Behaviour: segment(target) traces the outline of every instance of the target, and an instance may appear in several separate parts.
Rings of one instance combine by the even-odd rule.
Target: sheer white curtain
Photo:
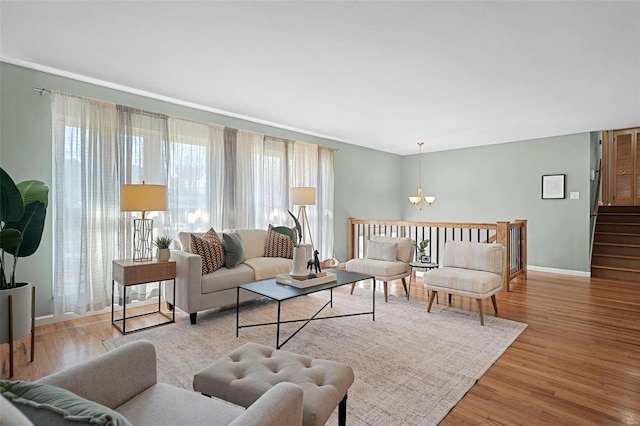
[[[317,215],[316,226],[316,246],[320,252],[323,259],[325,258],[334,257],[334,156],[335,150],[328,148],[318,147],[318,175],[316,183],[317,187],[317,199],[315,211]]]
[[[169,145],[168,116],[118,105],[118,122],[117,135],[118,157],[112,166],[118,170],[119,179],[113,182],[118,190],[122,184],[137,184],[141,183],[167,185]],[[131,258],[133,254],[133,219],[142,217],[140,212],[123,212],[120,217],[121,231],[118,238],[120,256],[112,259]],[[127,287],[127,300],[145,300],[158,294],[158,283],[153,283]],[[166,212],[151,211],[146,213],[147,219],[153,219],[153,237],[164,234],[163,230],[170,227],[171,215]]]
[[[111,296],[111,262],[115,259],[131,258],[132,252],[132,221],[139,213],[120,213],[119,194],[120,184],[144,182],[167,185],[168,207],[167,212],[149,212],[147,217],[154,219],[154,235],[176,236],[179,231],[204,231],[210,228],[265,228],[270,225],[292,225],[287,209],[297,213],[289,203],[288,190],[290,186],[312,186],[317,188],[317,202],[309,210],[314,242],[324,258],[333,255],[333,150],[320,148],[316,145],[271,137],[256,133],[186,120],[89,99],[53,92],[52,99],[54,162],[53,204],[54,236],[54,315],[74,312],[80,314],[109,306]],[[146,299],[158,286],[136,287],[137,293],[128,293],[127,299]]]
[[[181,119],[169,118],[169,125],[168,188],[168,210],[172,219],[162,232],[167,235],[175,236],[182,231],[207,231],[211,226],[218,227],[222,224],[222,207],[221,198],[224,186],[224,127],[216,125],[201,123]]]
[[[118,114],[115,105],[66,95],[54,92],[52,98],[53,137],[54,151],[53,197],[54,249],[54,274],[53,287],[55,315],[61,315],[67,312],[84,313],[91,310],[100,310],[110,303],[111,290],[110,272],[112,259],[125,257],[121,237],[124,223],[120,218],[119,200],[118,173],[116,167],[118,154],[115,142]]]

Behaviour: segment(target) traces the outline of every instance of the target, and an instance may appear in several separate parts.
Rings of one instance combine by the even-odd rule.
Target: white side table
[[[123,334],[127,334],[126,323],[127,319],[157,314],[164,316],[167,321],[152,325],[131,330],[129,332],[137,331],[169,323],[175,322],[175,306],[171,316],[161,310],[162,292],[162,285],[160,282],[166,280],[173,280],[173,300],[175,303],[175,290],[176,262],[171,260],[160,262],[156,261],[140,262],[135,262],[131,259],[123,259],[112,261],[112,286],[111,317],[112,324]],[[127,318],[126,313],[126,287],[159,281],[158,304],[158,310],[137,315]],[[123,311],[122,319],[114,319],[114,304],[115,284],[116,282],[124,288]],[[122,321],[122,327],[117,323]]]
[[[414,269],[422,269],[427,271],[431,269],[435,269],[440,266],[436,263],[425,263],[418,261],[413,261],[409,263],[410,268],[410,272],[409,289],[407,295],[408,300],[410,296],[411,285],[413,278],[414,273]],[[428,293],[429,295],[429,290]]]

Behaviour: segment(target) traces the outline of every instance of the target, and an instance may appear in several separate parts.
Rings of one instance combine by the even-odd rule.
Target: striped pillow
[[[202,260],[202,273],[203,275],[211,273],[224,266],[225,255],[222,243],[213,228],[210,228],[209,231],[200,238],[193,234],[190,237],[190,244],[191,252],[201,256]]]
[[[273,231],[273,226],[269,224],[265,245],[265,257],[278,257],[293,259],[293,251],[294,245],[293,241],[289,236]],[[297,232],[293,228],[294,238],[297,238]]]

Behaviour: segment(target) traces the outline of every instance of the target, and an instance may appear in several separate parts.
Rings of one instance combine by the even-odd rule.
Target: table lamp
[[[306,235],[308,235],[310,240],[311,246],[314,247],[308,217],[306,211],[306,205],[316,205],[316,188],[312,187],[291,187],[289,190],[289,196],[291,204],[300,206],[297,218],[301,225],[302,231],[302,240],[306,242]],[[305,234],[305,228],[306,227],[307,231]]]
[[[153,219],[146,219],[145,213],[149,211],[165,211],[167,207],[166,185],[149,185],[142,181],[142,184],[131,184],[121,185],[120,192],[120,210],[124,212],[133,212],[138,211],[142,213],[142,219],[134,219],[133,248],[133,261],[141,262],[152,260],[153,228]]]

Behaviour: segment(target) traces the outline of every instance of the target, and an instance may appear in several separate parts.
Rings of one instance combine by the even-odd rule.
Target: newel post
[[[519,265],[522,271],[524,279],[528,278],[527,277],[527,220],[523,219],[520,219],[515,222],[521,223],[519,245],[520,243],[520,253],[521,265]]]
[[[510,291],[509,277],[510,267],[509,269],[510,261],[510,254],[511,250],[509,243],[510,243],[509,234],[509,222],[505,221],[497,221],[497,242],[505,247],[506,255],[502,273],[503,277],[503,290],[505,287],[507,291]]]
[[[349,217],[351,218],[348,218],[348,256],[347,260],[350,260],[354,258],[353,247],[353,224],[354,218]]]

